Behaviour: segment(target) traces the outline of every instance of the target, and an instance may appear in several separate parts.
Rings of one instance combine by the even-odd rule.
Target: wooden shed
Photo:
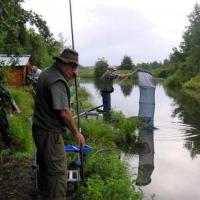
[[[28,74],[30,69],[32,65],[31,60],[31,56],[29,55],[14,56],[14,55],[0,54],[0,66],[3,67],[8,67],[10,68],[9,73],[10,74],[9,83],[10,85],[18,87],[22,86],[25,82],[26,75]]]

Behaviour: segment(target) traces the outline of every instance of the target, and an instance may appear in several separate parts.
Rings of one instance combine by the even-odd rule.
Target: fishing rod
[[[81,116],[87,114],[87,113],[95,110],[99,108],[103,107],[103,103],[102,105],[98,106],[83,112],[78,114],[78,115],[73,116],[73,118],[75,118],[79,116]]]
[[[80,128],[80,121],[79,110],[78,95],[78,91],[77,76],[75,76],[75,85],[76,101],[76,106],[77,118],[78,116],[77,121],[77,126],[79,131],[81,131]],[[72,9],[71,0],[69,0],[70,15],[71,29],[72,46],[73,51],[74,49],[74,41],[73,26],[72,11]],[[83,164],[82,146],[80,146],[80,152],[79,150],[81,164],[80,171],[81,176],[82,180],[83,183],[85,181],[84,177],[84,173]]]
[[[128,78],[130,77],[128,76],[126,77],[117,83],[120,84],[121,83]],[[139,69],[135,69],[134,71],[129,74],[131,75],[135,74],[138,70]]]
[[[80,129],[80,123],[79,110],[78,95],[78,87],[77,80],[77,76],[75,76],[75,85],[76,101],[76,110],[78,118],[77,119],[77,125],[79,131]],[[74,40],[73,25],[72,10],[71,0],[69,0],[70,16],[71,28],[71,32],[72,46],[73,51],[74,49]]]

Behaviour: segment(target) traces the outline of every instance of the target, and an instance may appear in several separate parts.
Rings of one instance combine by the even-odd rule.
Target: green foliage
[[[48,66],[52,62],[52,58],[50,56],[49,58],[48,48],[42,36],[34,32],[34,30],[29,30],[28,34],[29,36],[29,40],[31,44],[29,51],[31,55],[32,62],[36,64],[42,68],[44,68]]]
[[[107,61],[103,58],[99,58],[96,63],[95,66],[94,70],[94,74],[96,78],[100,78],[105,72],[108,66],[108,65]]]
[[[153,71],[153,75],[156,77],[163,78],[167,78],[173,75],[177,69],[177,66],[175,65],[167,65],[169,66],[164,66],[156,69]]]
[[[88,179],[88,187],[84,192],[83,199],[86,200],[91,200],[89,199],[98,200],[114,200],[112,199],[119,200],[128,200],[126,199],[133,200],[137,200],[142,199],[142,198],[141,194],[134,192],[133,187],[131,187],[130,182],[128,179],[113,179],[111,178],[104,181],[97,175]]]
[[[87,187],[82,188],[84,194],[82,199],[98,199],[96,200],[103,199],[101,200],[110,199],[117,199],[121,200],[132,199],[141,199],[141,194],[135,192],[133,185],[128,174],[127,163],[125,164],[120,160],[117,152],[114,153],[114,150],[104,149],[103,148],[98,150],[92,154],[88,156],[85,167],[87,176],[89,177],[87,181]]]
[[[13,54],[17,55],[28,54],[32,55],[32,60],[34,65],[36,65],[41,68],[47,67],[52,61],[52,57],[59,54],[61,48],[61,44],[54,39],[47,26],[45,21],[37,14],[32,11],[27,11],[22,8],[20,3],[24,1],[20,0],[16,1],[14,0],[2,0],[0,3],[1,12],[0,19],[0,53]],[[34,28],[29,30],[26,27],[26,23],[30,23]],[[35,28],[37,28],[39,33],[36,33]]]
[[[135,131],[140,125],[140,120],[139,122],[138,118],[125,118],[125,116],[120,112],[113,112],[113,124],[116,132],[116,136],[115,141],[118,147],[126,153],[131,153],[135,152],[135,146],[133,145],[135,142],[136,137],[135,136]]]
[[[183,80],[181,74],[182,73],[176,73],[174,74],[168,78],[165,82],[165,84],[166,86],[171,88],[176,87],[180,88],[183,82]]]
[[[120,67],[119,68],[119,69],[128,70],[132,70],[134,66],[132,61],[131,57],[130,57],[126,55],[123,57]]]
[[[7,149],[4,149],[0,151],[0,161],[1,163],[4,159],[4,158],[8,157],[11,153],[11,151],[8,147]]]
[[[0,83],[7,83],[9,79],[9,75],[10,73],[9,72],[10,68],[8,67],[0,67]]]
[[[200,74],[198,74],[198,75],[191,79],[185,83],[184,82],[183,88],[191,89],[197,91],[195,92],[199,92],[200,88]]]
[[[33,110],[33,99],[31,95],[27,91],[26,93],[23,89],[9,88],[8,89],[9,91],[19,107],[22,113],[18,114],[9,114],[9,118],[10,132],[12,143],[12,149],[14,153],[14,154],[23,155],[30,155],[33,151],[31,127],[31,117]]]
[[[161,68],[164,64],[165,66],[167,62],[168,65],[168,61],[169,60],[165,59],[163,65],[162,63],[157,61],[146,63],[138,63],[135,68],[140,69],[146,69],[150,71],[155,70]]]
[[[133,81],[129,79],[126,79],[126,80],[122,82],[119,84],[122,91],[124,95],[125,96],[129,96],[131,94],[134,84],[133,86]]]
[[[84,87],[79,87],[78,90],[79,110],[82,111],[83,109],[87,109],[92,107],[92,105],[88,99],[90,98],[90,95]],[[71,88],[71,102],[74,115],[75,115],[77,107],[76,108],[77,104],[76,99],[76,94],[75,87],[74,84]]]
[[[200,74],[198,74],[198,75],[188,81],[183,84],[183,90],[182,88],[183,92],[184,92],[188,95],[194,99],[196,99],[199,103],[200,101]]]
[[[133,143],[129,141],[133,141],[135,129],[139,125],[139,121],[137,119],[131,118],[126,119],[124,115],[120,112],[115,112],[111,114],[113,115],[112,120],[113,125],[106,123],[102,120],[86,120],[82,121],[81,126],[82,131],[86,137],[87,144],[88,144],[93,148],[93,152],[87,156],[85,167],[85,172],[87,177],[89,177],[87,181],[87,186],[83,186],[81,189],[81,193],[84,194],[83,197],[84,200],[94,199],[95,200],[122,200],[133,199],[135,200],[142,199],[141,193],[135,192],[133,184],[129,176],[128,171],[128,164],[119,159],[119,148],[124,145],[128,146],[127,139],[133,147]]]
[[[25,115],[21,114],[17,115],[14,115],[10,117],[10,132],[13,148],[17,153],[17,151],[22,152],[26,152],[31,154],[33,149],[32,140],[31,125],[30,121],[31,119]]]
[[[94,78],[94,68],[89,68],[83,67],[79,69],[79,77],[84,78]]]
[[[112,127],[108,124],[107,124],[100,120],[84,120],[86,121],[82,121],[81,126],[83,132],[87,139],[87,143],[90,144],[94,145],[95,147],[99,147],[106,146],[115,147],[114,140],[115,142],[115,133]]]
[[[170,58],[169,63],[173,65],[175,64],[180,67],[174,70],[174,75],[170,77],[167,83],[170,86],[174,86],[178,85],[180,87],[187,81],[191,78],[195,76],[199,73],[200,73],[200,56],[199,58],[200,50],[200,6],[199,4],[195,4],[194,9],[188,17],[189,22],[189,26],[186,27],[186,30],[183,35],[183,40],[181,43],[179,48],[173,48],[173,52],[170,56]]]
[[[24,89],[16,88],[18,89],[14,88],[11,87],[7,89],[9,90],[9,91],[19,107],[22,112],[22,115],[26,115],[26,117],[31,117],[31,116],[33,112],[33,98],[30,93],[26,92]]]

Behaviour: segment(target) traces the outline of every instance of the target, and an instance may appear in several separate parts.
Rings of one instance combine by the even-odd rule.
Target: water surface
[[[190,98],[186,97],[174,99],[168,95],[162,85],[157,85],[155,97],[156,102],[155,107],[155,111],[154,124],[157,129],[149,133],[150,137],[146,136],[141,138],[148,144],[151,144],[150,147],[154,153],[149,158],[147,153],[131,155],[128,159],[131,166],[133,177],[136,179],[138,175],[139,159],[144,159],[144,162],[150,162],[154,167],[151,174],[147,174],[148,183],[144,186],[138,186],[137,189],[143,191],[145,200],[149,199],[162,200],[200,200],[200,155],[199,157],[200,149],[199,125],[200,126],[199,114],[200,107],[198,103],[192,101]],[[127,116],[137,116],[139,108],[139,86],[133,86],[129,88],[129,92],[124,92],[126,88],[123,88],[119,85],[115,84],[114,87],[115,91],[111,94],[112,102],[112,108],[115,110],[120,110]],[[98,91],[93,83],[81,83],[92,95],[91,101],[96,105],[102,104],[101,97]]]

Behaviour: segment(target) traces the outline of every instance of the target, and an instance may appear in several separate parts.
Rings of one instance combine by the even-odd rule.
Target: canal
[[[142,177],[145,180],[135,189],[142,191],[144,195],[144,200],[148,200],[152,199],[157,200],[200,200],[200,192],[199,188],[200,182],[200,134],[199,130],[200,122],[200,107],[198,103],[194,102],[187,96],[177,97],[177,90],[175,93],[177,98],[170,97],[162,85],[161,83],[156,86],[155,101],[155,108],[154,125],[156,129],[146,132],[138,131],[138,140],[144,143],[146,147],[144,150],[132,155],[127,158],[130,165],[131,172],[133,179],[138,180]],[[115,110],[121,111],[128,117],[138,115],[139,107],[139,88],[136,84],[128,88],[115,84],[113,85],[115,90],[112,94],[112,108]],[[98,105],[102,104],[101,97],[94,84],[90,82],[84,82],[80,84],[87,89],[92,96],[91,100],[94,105]],[[141,176],[140,170],[143,166],[143,172]]]

